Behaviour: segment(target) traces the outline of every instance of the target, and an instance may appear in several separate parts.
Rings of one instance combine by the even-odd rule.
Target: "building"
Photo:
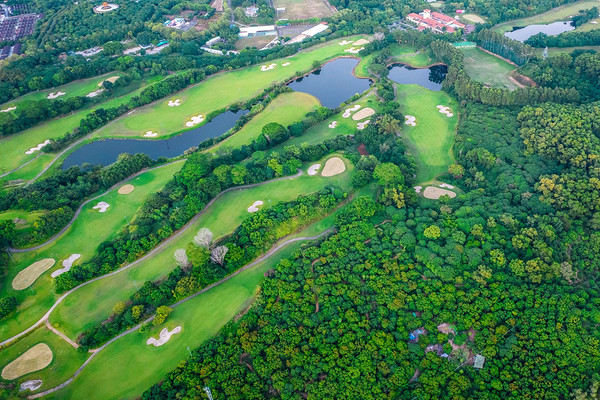
[[[257,16],[259,9],[256,5],[252,5],[250,6],[245,8],[245,13],[246,17],[253,18],[254,18]]]
[[[477,369],[482,369],[484,365],[485,361],[485,357],[481,355],[477,354],[479,355],[475,355],[474,364],[474,368]]]
[[[303,41],[303,40],[307,38],[312,37],[323,32],[327,30],[328,26],[327,22],[321,22],[321,23],[310,28],[304,31],[299,35],[296,36],[287,42],[285,43],[288,44],[299,43]]]
[[[407,15],[406,19],[411,22],[417,25],[417,29],[422,30],[429,29],[437,33],[453,33],[458,29],[464,29],[465,25],[459,22],[455,19],[444,14],[425,9],[422,13],[418,14],[414,13]]]
[[[16,16],[0,18],[0,41],[14,41],[26,36],[32,34],[37,22],[41,17],[41,15],[35,14],[24,14]]]
[[[240,27],[240,31],[237,37],[243,38],[247,38],[261,36],[266,36],[277,35],[277,33],[274,25],[269,25],[265,26],[258,26]]]

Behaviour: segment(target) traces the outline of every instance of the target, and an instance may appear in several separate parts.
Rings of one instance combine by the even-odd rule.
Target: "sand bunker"
[[[101,200],[98,204],[93,207],[93,209],[98,209],[100,213],[102,213],[106,212],[106,211],[110,205],[109,203],[102,201]]]
[[[355,42],[354,43],[355,46],[359,46],[364,45],[370,43],[368,40],[362,39],[360,39]]]
[[[53,353],[46,343],[38,343],[6,366],[2,371],[1,377],[7,380],[16,379],[26,374],[43,369],[49,365],[53,358]]]
[[[456,197],[456,193],[449,190],[443,189],[437,187],[431,186],[427,186],[423,192],[423,196],[426,198],[431,199],[438,199],[442,196],[447,195],[451,198],[452,198]]]
[[[30,380],[23,382],[20,386],[19,391],[23,391],[27,390],[34,391],[38,389],[42,386],[43,381],[41,380]]]
[[[353,43],[353,41],[343,40],[342,41],[337,43],[340,45],[347,45],[351,43]]]
[[[104,91],[104,89],[99,89],[94,91],[93,91],[87,94],[86,97],[91,98],[98,96],[98,95]]]
[[[156,137],[158,136],[158,132],[155,132],[151,130],[147,131],[143,134],[143,137],[148,137],[153,138],[151,137]]]
[[[81,254],[73,254],[66,259],[62,262],[63,268],[57,270],[53,272],[52,271],[51,277],[54,278],[70,270],[74,262],[75,261],[81,257]]]
[[[328,126],[329,128],[333,128],[332,129],[337,127],[338,122],[336,121],[332,121]]]
[[[436,107],[438,108],[439,112],[444,114],[448,117],[452,117],[453,115],[449,107],[441,105],[437,105]]]
[[[12,287],[16,290],[23,290],[27,288],[35,282],[39,276],[45,272],[49,269],[55,264],[55,260],[51,258],[47,258],[35,262],[26,268],[20,271],[15,277],[12,282]]]
[[[173,330],[169,331],[167,328],[163,328],[161,331],[159,335],[159,339],[156,339],[152,337],[147,340],[147,345],[153,345],[156,347],[164,345],[164,344],[170,340],[171,336],[178,333],[182,330],[181,326],[176,326]]]
[[[60,91],[56,92],[52,92],[47,95],[47,99],[54,99],[61,96],[65,95],[67,93]]]
[[[334,157],[327,160],[324,167],[321,175],[325,177],[329,177],[334,176],[340,174],[345,171],[346,167],[342,159],[338,157]]]
[[[442,183],[438,185],[439,187],[443,188],[454,189],[454,186],[446,183]]]
[[[131,193],[134,189],[134,186],[130,184],[126,184],[119,188],[118,193],[121,194],[127,194]]]
[[[288,66],[292,63],[288,62],[286,62],[281,65],[285,67],[286,66]]]
[[[264,72],[270,70],[274,69],[276,65],[276,63],[272,63],[267,66],[268,65],[264,65],[260,67],[260,70]]]
[[[177,100],[169,100],[168,102],[168,106],[173,107],[180,106],[181,104],[181,100],[179,99],[175,99]]]
[[[32,154],[37,151],[39,151],[44,147],[51,143],[51,141],[49,140],[45,140],[44,142],[37,145],[38,146],[33,147],[26,151],[25,150],[25,154]]]
[[[108,81],[109,82],[113,83],[121,77],[117,76],[112,76],[114,77],[107,78],[107,79],[103,81],[98,84],[98,87],[102,87],[104,82]]]
[[[198,116],[193,116],[187,121],[185,125],[189,127],[199,124],[204,121],[204,116],[201,114],[196,115]]]
[[[414,188],[416,193],[418,194],[421,193],[422,187],[423,186],[415,186]]]
[[[260,206],[264,204],[264,202],[259,200],[257,201],[256,201],[249,207],[247,208],[248,212],[253,213],[259,211],[258,205],[259,206]]]
[[[361,108],[361,105],[358,105],[358,104],[354,106],[345,110],[342,116],[344,117],[342,118],[349,118],[353,112],[354,112]]]
[[[364,130],[366,126],[370,123],[370,120],[365,120],[367,121],[357,123],[357,129],[360,130]]]
[[[17,109],[17,107],[8,107],[8,108],[1,110],[0,111],[1,112],[9,112]]]
[[[416,117],[409,115],[405,115],[405,124],[413,126],[416,126]]]
[[[375,111],[371,108],[367,107],[362,109],[353,115],[352,118],[353,120],[358,121],[371,116],[375,114]]]
[[[360,51],[364,49],[364,47],[357,48],[353,47],[352,47],[349,49],[344,50],[344,51],[349,53],[356,54],[360,52]]]
[[[309,176],[313,176],[317,174],[318,170],[321,168],[321,164],[314,164],[309,167],[307,172]]]

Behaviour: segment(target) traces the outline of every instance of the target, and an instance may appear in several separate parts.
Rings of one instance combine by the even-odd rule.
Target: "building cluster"
[[[464,29],[465,25],[453,18],[444,14],[425,9],[424,11],[419,14],[413,13],[407,15],[406,19],[411,22],[417,25],[417,29],[422,30],[429,29],[437,33],[452,33],[459,29]]]
[[[10,5],[0,4],[0,41],[15,41],[33,33],[36,23],[42,16],[34,13],[28,13],[28,9],[26,4]]]
[[[173,18],[175,19],[165,21],[163,24],[164,26],[175,29],[182,29],[186,23],[185,19],[183,18]]]
[[[16,45],[10,46],[6,46],[0,49],[0,60],[3,60],[13,55],[17,55],[20,54],[21,44],[19,43],[14,44]]]

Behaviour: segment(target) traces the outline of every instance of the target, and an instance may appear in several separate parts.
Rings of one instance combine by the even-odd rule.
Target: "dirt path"
[[[115,275],[132,267],[151,257],[174,240],[180,236],[192,226],[195,221],[218,199],[223,195],[231,191],[245,189],[283,180],[293,179],[302,175],[302,171],[298,169],[298,173],[292,176],[284,177],[254,184],[239,186],[230,188],[223,191],[216,196],[197,214],[179,230],[141,258],[114,271],[82,283],[63,294],[39,320],[28,328],[10,338],[0,342],[0,347],[4,346],[17,339],[29,333],[45,322],[53,311],[68,295],[81,288],[99,280]]]
[[[75,342],[66,336],[66,335],[59,331],[50,324],[48,320],[46,320],[45,323],[46,327],[51,331],[62,338],[63,339],[73,347],[76,349],[80,346]]]
[[[318,239],[332,232],[334,228],[330,228],[315,236],[309,237],[300,237],[289,239],[277,245],[264,255],[217,282],[204,288],[200,291],[172,305],[171,308],[174,308],[223,283],[229,280],[240,273],[253,267],[261,262],[265,261],[276,253],[281,249],[292,243],[300,241],[310,241]],[[61,384],[53,388],[28,397],[28,399],[32,399],[39,398],[57,391],[69,385],[81,372],[92,359],[105,348],[117,340],[131,333],[136,331],[144,324],[146,324],[153,320],[154,315],[143,322],[118,335],[97,349],[91,350],[92,354],[70,378]]]

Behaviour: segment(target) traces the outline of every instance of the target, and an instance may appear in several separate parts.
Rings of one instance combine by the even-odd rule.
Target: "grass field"
[[[459,15],[460,20],[464,20],[466,23],[477,24],[485,23],[486,22],[484,18],[483,17],[476,14],[461,14],[463,15]]]
[[[207,79],[199,84],[184,90],[167,99],[139,108],[132,114],[115,122],[97,131],[94,137],[140,137],[144,132],[151,130],[158,132],[161,138],[180,132],[187,129],[185,124],[192,115],[202,114],[206,115],[214,111],[230,105],[244,101],[257,95],[272,84],[284,82],[292,77],[299,71],[307,71],[311,69],[314,61],[325,61],[339,55],[345,55],[344,50],[352,46],[339,46],[338,39],[311,48],[284,59],[273,60],[265,64],[278,64],[273,70],[261,71],[261,65],[255,65],[242,69],[218,74]],[[168,107],[168,100],[181,99],[181,105],[177,107]],[[280,65],[287,62],[291,64],[285,67]],[[349,39],[358,40],[361,36],[357,36]]]
[[[431,65],[434,61],[428,54],[424,49],[419,49],[415,47],[408,45],[400,45],[392,47],[392,62],[398,62],[403,63],[413,67],[419,68],[424,67]]]
[[[17,219],[21,220],[21,222],[16,223],[16,230],[19,231],[25,230],[31,227],[31,223],[40,216],[44,214],[44,211],[33,211],[33,212],[22,210],[7,210],[9,211],[0,212],[0,221],[5,220],[9,220],[13,221]]]
[[[266,206],[282,201],[290,201],[302,194],[307,194],[319,190],[328,184],[336,184],[349,189],[352,166],[346,161],[347,171],[335,177],[308,176],[306,173],[299,177],[288,180],[274,182],[261,186],[227,193],[219,199],[182,235],[152,257],[121,273],[91,284],[75,292],[64,300],[50,316],[50,322],[58,324],[60,330],[73,339],[81,332],[91,326],[107,318],[110,314],[115,303],[126,299],[147,280],[155,280],[166,275],[176,266],[172,255],[177,248],[185,248],[200,227],[209,227],[217,238],[230,233],[242,222],[243,218],[249,215],[247,208],[256,200],[263,200]]]
[[[510,74],[516,67],[503,60],[488,53],[476,47],[461,47],[460,49],[464,55],[464,64],[468,75],[474,80],[493,87],[504,88],[512,90],[520,86],[509,79]]]
[[[600,0],[583,0],[577,2],[564,5],[540,14],[525,18],[504,22],[493,27],[494,30],[500,33],[505,33],[511,31],[516,27],[522,27],[534,24],[547,24],[558,21],[563,21],[568,20],[570,16],[578,14],[579,10],[592,8],[593,6],[600,7]]]
[[[285,8],[285,11],[277,11],[277,17],[280,19],[287,19],[291,20],[315,18],[322,18],[331,16],[332,12],[322,0],[273,0],[273,5],[275,9],[280,8]]]
[[[295,122],[301,121],[307,113],[317,108],[320,104],[317,98],[311,95],[300,92],[282,93],[276,98],[261,112],[254,117],[241,129],[233,135],[211,148],[211,152],[221,148],[239,148],[243,145],[249,145],[251,141],[259,136],[262,130],[262,127],[268,123],[276,122],[284,126],[287,126]]]
[[[397,100],[401,106],[400,110],[403,114],[415,116],[417,125],[414,127],[403,124],[402,136],[406,145],[415,158],[418,168],[416,182],[421,183],[430,181],[440,174],[445,173],[448,167],[453,161],[451,149],[453,143],[456,126],[458,120],[457,113],[457,104],[449,95],[442,91],[437,92],[426,89],[418,85],[397,85]],[[449,106],[455,116],[449,118],[438,111],[437,105]]]
[[[248,47],[252,48],[253,47],[260,49],[265,46],[273,40],[275,36],[256,36],[258,37],[246,38],[242,38],[238,39],[235,43],[235,48],[238,50],[242,50]]]
[[[17,314],[3,321],[0,327],[0,339],[5,339],[19,332],[33,323],[45,313],[57,297],[52,287],[51,271],[62,267],[60,260],[64,259],[75,253],[83,254],[81,258],[76,262],[78,264],[91,258],[100,243],[115,236],[127,223],[126,217],[131,218],[142,202],[146,197],[160,189],[184,163],[179,162],[151,171],[142,174],[130,181],[135,187],[134,191],[127,195],[118,195],[116,189],[95,201],[88,203],[74,223],[60,238],[39,250],[22,253],[14,253],[13,258],[16,263],[11,263],[0,294],[16,296],[20,304]],[[11,286],[13,279],[19,271],[25,268],[34,262],[44,258],[52,258],[56,260],[55,266],[49,271],[40,276],[30,288],[22,291],[14,291]],[[105,213],[100,213],[92,208],[100,201],[105,201],[111,205]]]
[[[579,46],[577,47],[563,47],[565,48],[549,47],[548,50],[548,56],[551,57],[562,54],[568,54],[576,50],[594,50],[600,53],[600,46]],[[540,48],[535,48],[535,52],[538,57],[542,57],[544,49]]]

